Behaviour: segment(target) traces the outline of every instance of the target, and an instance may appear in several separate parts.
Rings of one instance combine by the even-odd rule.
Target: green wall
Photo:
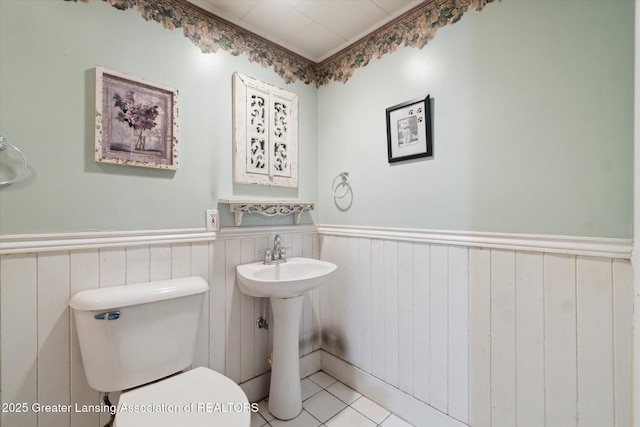
[[[318,89],[301,83],[285,84],[272,70],[227,53],[203,54],[177,30],[171,31],[154,22],[145,22],[135,10],[119,11],[100,0],[85,4],[52,0],[0,0],[0,133],[22,149],[31,164],[25,181],[0,188],[0,234],[47,233],[104,230],[177,229],[204,226],[204,209],[215,207],[218,198],[239,197],[295,198],[320,201],[313,222],[328,224],[619,237],[632,236],[633,32],[633,0],[505,0],[488,5],[481,13],[470,11],[457,23],[441,29],[424,49],[402,48],[356,71],[348,83],[331,83]],[[94,163],[93,158],[94,67],[98,65],[179,89],[180,165],[176,172]],[[300,101],[300,185],[297,190],[233,185],[231,172],[232,110],[231,76],[234,70],[297,93]],[[387,164],[385,108],[428,94],[433,98],[434,157],[391,165]],[[348,208],[335,204],[331,186],[336,175],[345,169],[351,173],[353,197]],[[249,217],[249,224],[274,224]],[[275,223],[291,223],[289,217]]]
[[[205,55],[177,30],[171,31],[154,22],[147,22],[134,10],[120,11],[99,0],[77,3],[54,0],[1,0],[0,5],[0,134],[22,149],[31,164],[25,181],[0,188],[0,234],[8,234],[116,230],[172,229],[205,227],[205,209],[215,208],[218,198],[255,196],[317,200],[317,157],[316,146],[317,88],[301,83],[287,84],[271,70],[221,51]],[[179,168],[175,172],[94,162],[94,68],[96,64],[179,90]],[[300,172],[298,189],[256,188],[232,184],[232,74],[236,71],[296,93],[299,97],[299,150]],[[281,220],[291,224],[291,216]]]
[[[403,48],[357,71],[346,84],[332,83],[319,89],[320,206],[322,223],[417,228],[621,237],[632,237],[633,133],[633,0],[506,0],[487,6],[481,13],[469,12],[457,23],[440,29],[424,49]],[[387,158],[385,108],[428,94],[433,98],[434,158],[389,165]],[[337,174],[345,169],[351,173],[353,199],[334,202],[330,187]]]

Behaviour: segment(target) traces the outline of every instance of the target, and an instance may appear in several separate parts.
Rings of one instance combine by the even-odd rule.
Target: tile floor
[[[302,390],[303,408],[302,413],[292,420],[286,421],[275,419],[268,411],[268,399],[259,402],[260,412],[253,413],[251,427],[359,427],[411,427],[413,426],[356,391],[350,388],[324,372],[319,371],[301,381]]]

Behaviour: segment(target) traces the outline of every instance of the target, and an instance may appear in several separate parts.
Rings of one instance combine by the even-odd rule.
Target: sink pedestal
[[[254,262],[237,266],[238,287],[244,294],[256,297],[269,297],[273,314],[273,350],[269,404],[269,410],[274,417],[284,420],[295,418],[302,411],[299,352],[299,333],[300,321],[305,294],[323,284],[337,268],[335,264],[325,261],[299,257],[294,257],[276,264],[265,264],[261,262]]]
[[[269,412],[277,418],[284,420],[295,418],[302,410],[299,358],[299,327],[303,304],[304,295],[291,298],[270,298],[273,315],[273,349],[269,398]]]

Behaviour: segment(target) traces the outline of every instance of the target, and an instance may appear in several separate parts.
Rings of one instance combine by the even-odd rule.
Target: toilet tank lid
[[[210,288],[207,283],[202,277],[187,277],[183,278],[128,285],[109,287],[82,291],[74,295],[70,301],[70,306],[74,309],[82,311],[98,311],[115,309],[123,307],[137,305],[192,295],[205,292]]]

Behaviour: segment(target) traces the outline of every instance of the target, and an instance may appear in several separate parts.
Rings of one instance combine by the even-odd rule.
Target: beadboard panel
[[[392,238],[393,231],[371,238],[355,229],[336,234],[321,232],[321,257],[337,264],[339,268],[328,284],[320,289],[323,350],[357,370],[465,424],[475,427],[629,426],[630,421],[631,383],[632,268],[628,259],[574,254],[569,244],[566,251],[556,248],[552,252],[521,250],[503,247],[486,248],[458,243],[426,242],[420,236]]]
[[[397,410],[418,421],[426,407],[472,427],[631,425],[632,269],[628,258],[617,252],[618,242],[599,241],[597,251],[585,255],[572,238],[564,249],[557,237],[552,251],[530,250],[533,242],[525,241],[519,249],[500,245],[485,247],[472,240],[462,244],[457,236],[429,241],[424,232],[412,233],[384,230],[371,236],[356,229],[318,235],[312,227],[223,229],[213,240],[167,241],[154,233],[146,246],[138,234],[135,243],[118,246],[105,236],[104,246],[92,241],[66,250],[65,238],[56,239],[57,250],[47,243],[41,251],[8,253],[0,257],[1,387],[3,402],[100,404],[99,394],[88,387],[82,367],[73,318],[67,305],[70,296],[81,290],[194,275],[208,279],[210,290],[199,334],[195,365],[212,367],[242,384],[265,384],[272,331],[255,328],[255,318],[270,315],[267,300],[242,296],[235,283],[235,265],[260,258],[256,250],[272,245],[273,234],[280,233],[292,256],[324,258],[340,266],[328,285],[307,295],[301,319],[300,344],[302,356],[320,349],[370,378],[373,399],[379,383],[387,390],[397,390]],[[106,414],[83,413],[55,414],[30,412],[26,414],[4,413],[2,425],[99,426],[108,422]],[[19,245],[36,249],[40,243],[23,239]],[[379,401],[394,406],[395,397],[387,402],[381,395]],[[512,244],[519,239],[501,236]]]
[[[0,257],[0,278],[2,285],[0,289],[0,296],[1,334],[0,339],[2,384],[1,385],[3,402],[17,403],[22,402],[38,402],[38,372],[37,368],[38,340],[37,274],[38,268],[37,255],[17,255],[9,257]],[[9,412],[2,414],[2,425],[13,425],[38,426],[37,414],[30,411],[26,413]]]
[[[339,268],[327,285],[320,288],[323,350],[341,359],[360,370],[454,418],[466,423],[468,418],[469,314],[468,249],[444,245],[340,236],[322,235],[321,240],[321,258],[336,263]]]
[[[288,228],[270,228],[269,233],[252,231],[219,233],[216,240],[195,239],[191,242],[181,239],[170,244],[152,233],[149,245],[142,244],[143,235],[138,235],[133,245],[114,246],[112,240],[107,240],[104,247],[93,241],[70,249],[54,250],[47,244],[42,251],[10,253],[0,256],[0,352],[2,402],[25,403],[96,405],[101,404],[99,394],[88,386],[83,369],[73,316],[68,306],[70,297],[81,290],[115,286],[196,275],[207,279],[210,286],[200,327],[194,366],[208,366],[223,373],[239,383],[263,383],[262,390],[252,390],[253,395],[265,397],[269,384],[252,379],[263,378],[270,368],[268,363],[272,329],[256,329],[256,317],[270,317],[268,299],[247,297],[238,291],[235,275],[236,264],[261,259],[257,251],[273,244],[272,236],[279,232],[291,256],[320,257],[319,236],[307,227],[301,227],[297,233]],[[2,413],[2,425],[28,427],[44,426],[63,427],[75,426],[100,427],[108,421],[108,414],[72,411],[68,413],[36,412],[30,410],[26,413]],[[306,296],[301,322],[300,339],[301,356],[320,349],[319,298],[313,292]],[[58,247],[65,247],[64,238],[56,239]],[[39,244],[23,240],[27,246],[34,248]],[[112,402],[117,402],[118,393],[111,393]]]

